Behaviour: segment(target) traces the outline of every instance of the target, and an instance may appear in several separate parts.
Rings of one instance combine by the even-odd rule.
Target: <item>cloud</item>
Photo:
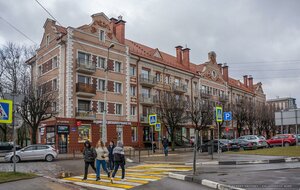
[[[214,50],[217,54],[217,60],[222,63],[228,63],[232,77],[241,78],[244,74],[253,75],[255,81],[262,81],[267,97],[284,96],[293,96],[297,98],[300,106],[299,80],[296,69],[300,69],[299,62],[295,61],[286,62],[286,60],[300,60],[300,40],[299,36],[300,30],[299,20],[300,14],[298,10],[300,6],[300,1],[294,0],[285,1],[277,0],[246,0],[242,1],[230,0],[191,0],[187,1],[173,0],[150,0],[146,1],[134,0],[125,1],[119,0],[106,1],[102,0],[79,1],[63,0],[39,0],[63,25],[76,27],[91,22],[90,15],[99,12],[103,12],[110,17],[115,17],[122,15],[126,22],[126,37],[131,39],[159,49],[168,53],[175,55],[175,46],[180,45],[191,48],[191,60],[195,63],[201,63],[207,60],[207,52]],[[20,1],[0,1],[0,15],[8,20],[39,44],[43,33],[43,24],[49,15],[34,1]],[[30,43],[29,41],[0,21],[1,25],[0,32],[0,43],[2,44],[6,41],[10,41]],[[269,72],[273,70],[285,69],[285,71]],[[278,84],[284,86],[284,88],[278,88]],[[294,78],[282,78],[288,76]],[[252,63],[258,61],[261,63]],[[285,60],[280,62],[277,60]]]

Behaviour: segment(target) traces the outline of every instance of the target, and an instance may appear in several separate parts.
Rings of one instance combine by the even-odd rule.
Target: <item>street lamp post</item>
[[[105,144],[107,141],[107,123],[106,119],[107,109],[107,85],[108,71],[108,67],[109,55],[110,49],[114,47],[115,46],[114,43],[111,43],[107,49],[107,57],[105,69],[104,72],[105,70],[105,76],[104,93],[104,108],[103,112],[102,129],[102,140]]]

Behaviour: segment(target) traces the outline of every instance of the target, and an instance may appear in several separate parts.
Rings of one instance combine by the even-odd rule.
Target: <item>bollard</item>
[[[141,151],[139,147],[139,163],[140,163]]]
[[[73,148],[73,160],[75,160],[75,150]]]
[[[129,150],[129,158],[131,158],[131,147]]]

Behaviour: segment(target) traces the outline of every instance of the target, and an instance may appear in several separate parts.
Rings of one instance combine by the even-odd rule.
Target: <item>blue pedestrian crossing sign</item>
[[[161,131],[161,123],[156,123],[155,127],[155,131]]]
[[[224,112],[224,121],[231,121],[232,119],[232,112]]]
[[[149,125],[156,125],[157,121],[157,115],[156,114],[152,114],[150,115],[149,116]]]
[[[222,107],[216,107],[216,121],[218,122],[222,122],[222,118],[223,120],[222,115],[223,117],[222,111]]]
[[[12,116],[13,102],[10,100],[0,100],[0,123],[2,123],[11,124],[12,122]]]

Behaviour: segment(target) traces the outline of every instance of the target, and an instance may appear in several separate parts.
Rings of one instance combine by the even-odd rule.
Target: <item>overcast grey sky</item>
[[[39,0],[54,16],[62,25],[75,27],[92,22],[90,15],[103,11],[109,17],[117,17],[121,14],[126,22],[126,38],[133,40],[175,55],[175,46],[180,45],[189,47],[191,51],[191,62],[198,64],[207,60],[207,53],[212,50],[217,53],[217,62],[229,64],[230,75],[241,80],[243,75],[252,75],[255,82],[262,81],[267,98],[284,97],[289,96],[297,98],[297,102],[300,107],[300,23],[300,1],[294,0],[192,0],[185,1],[177,0],[89,0]],[[16,0],[12,1],[0,0],[0,16],[10,22],[37,43],[40,43],[43,32],[43,24],[49,15],[33,0]],[[33,44],[0,19],[0,44],[4,45],[8,41]]]

